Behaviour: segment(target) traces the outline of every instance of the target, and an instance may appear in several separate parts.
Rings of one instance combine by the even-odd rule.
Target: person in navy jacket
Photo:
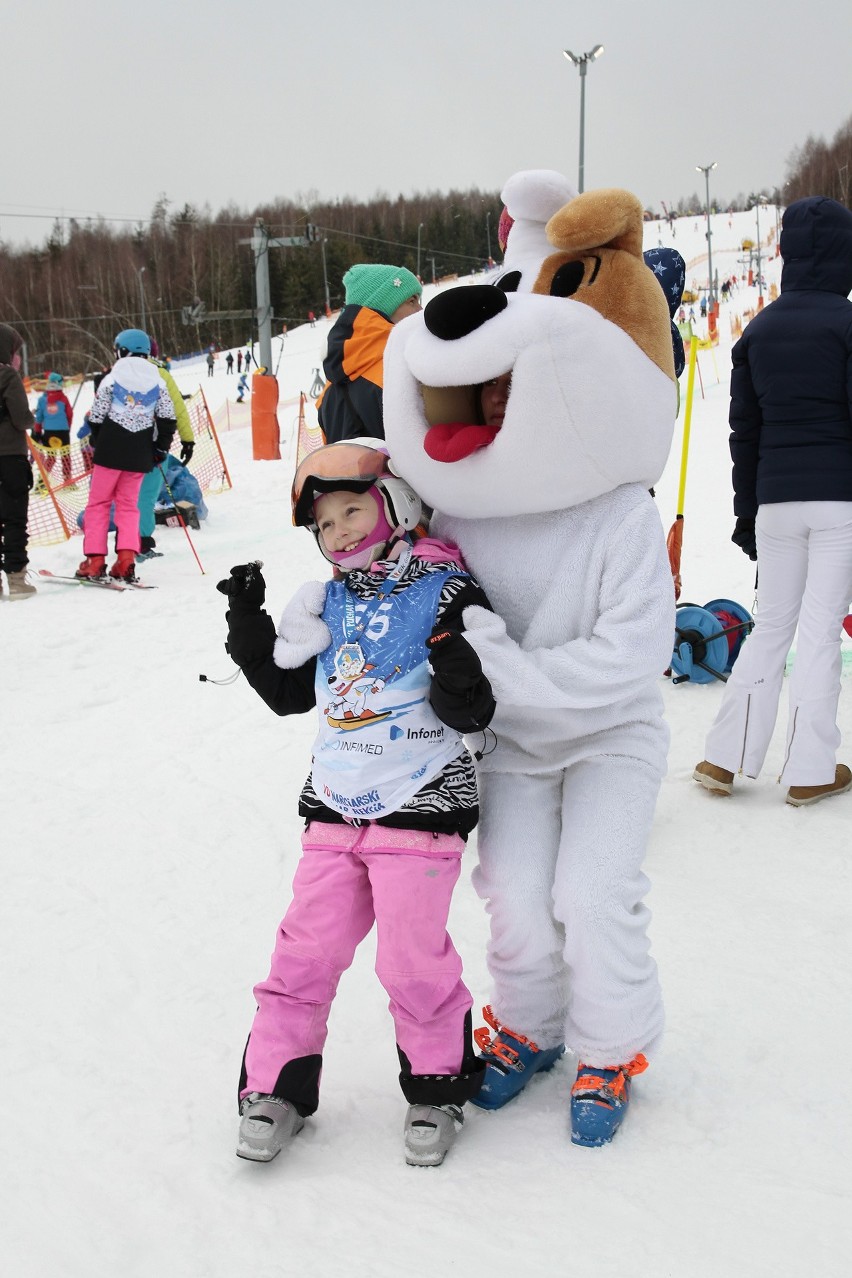
[[[781,777],[788,783],[787,802],[799,807],[852,788],[851,769],[835,761],[840,739],[836,718],[841,672],[840,629],[852,595],[852,301],[852,211],[826,197],[810,197],[791,204],[783,216],[780,243],[783,265],[780,297],[751,321],[732,352],[730,432],[736,526],[731,539],[759,565],[760,604],[755,630],[744,645],[729,680],[722,706],[707,738],[705,758],[692,775],[709,790],[730,794],[735,773],[757,778],[763,764],[775,724],[785,664],[798,625],[796,656],[790,682],[790,712]]]

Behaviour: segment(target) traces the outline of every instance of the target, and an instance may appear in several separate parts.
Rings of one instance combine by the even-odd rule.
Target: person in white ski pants
[[[817,786],[829,783],[835,778],[836,752],[841,739],[836,720],[841,684],[841,628],[852,594],[852,501],[797,501],[761,505],[755,523],[759,569],[759,607],[754,631],[743,645],[727,684],[723,704],[706,739],[705,760],[730,772],[756,778],[761,772],[775,725],[786,661],[798,626],[795,658],[789,682],[789,713],[785,754],[780,776],[788,786]]]
[[[819,195],[795,201],[784,211],[779,246],[783,262],[780,296],[749,323],[732,351],[730,441],[736,524],[732,539],[759,567],[759,609],[756,627],[737,657],[719,713],[707,737],[705,759],[695,767],[692,778],[713,792],[731,794],[735,774],[758,777],[774,730],[786,661],[798,626],[795,658],[790,681],[790,709],[785,753],[779,776],[789,787],[785,801],[798,806],[852,790],[852,769],[835,759],[840,737],[836,719],[840,691],[842,622],[852,595],[852,301],[852,210]]]

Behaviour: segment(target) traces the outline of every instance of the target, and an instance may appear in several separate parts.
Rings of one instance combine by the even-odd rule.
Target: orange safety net
[[[319,424],[309,424],[306,419],[305,412],[306,397],[303,391],[300,395],[297,441],[296,470],[304,459],[314,451],[325,444],[325,437]]]
[[[81,440],[74,439],[68,446],[52,448],[29,438],[28,443],[34,464],[35,484],[30,496],[28,518],[28,540],[30,545],[45,546],[62,542],[81,531],[78,520],[88,501],[93,452],[88,438]],[[231,488],[232,484],[213,421],[203,392],[200,388],[186,403],[196,446],[189,467],[204,493],[219,493]],[[181,441],[176,434],[171,452],[179,457]]]

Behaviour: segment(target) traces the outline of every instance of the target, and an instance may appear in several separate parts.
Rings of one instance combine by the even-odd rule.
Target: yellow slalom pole
[[[698,343],[697,338],[693,336],[690,343],[690,348],[682,449],[681,465],[677,504],[677,517],[682,519],[684,507],[687,468],[691,423],[692,406],[693,402]]]

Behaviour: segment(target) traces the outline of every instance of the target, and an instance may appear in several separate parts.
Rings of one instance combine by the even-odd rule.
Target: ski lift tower
[[[260,365],[269,372],[272,365],[272,315],[268,251],[272,248],[309,248],[317,239],[317,228],[309,223],[306,227],[306,235],[293,237],[271,237],[262,219],[258,217],[251,239],[243,239],[238,242],[251,244],[254,255],[256,275],[256,313],[260,361]]]

